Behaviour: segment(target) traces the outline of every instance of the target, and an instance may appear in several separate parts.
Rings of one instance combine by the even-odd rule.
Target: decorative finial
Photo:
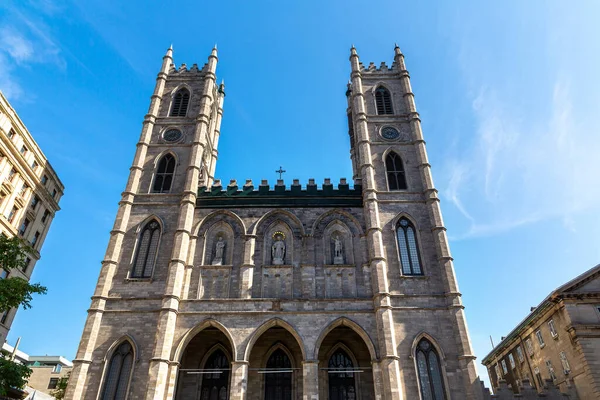
[[[352,43],[351,51],[351,55],[357,55],[357,52],[355,47]]]
[[[173,48],[172,44],[171,44],[166,53],[165,56],[170,57],[172,57],[173,52]]]
[[[394,49],[395,55],[402,55],[402,53],[397,43],[395,43],[395,47]]]
[[[222,79],[222,81],[219,86],[218,92],[222,94],[224,97],[225,95],[225,88],[224,79]]]

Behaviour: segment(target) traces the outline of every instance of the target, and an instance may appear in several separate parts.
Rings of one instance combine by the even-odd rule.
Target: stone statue
[[[283,238],[279,237],[277,237],[273,243],[272,246],[272,261],[273,265],[280,265],[284,264],[285,250],[285,242]]]
[[[225,242],[222,237],[219,237],[217,242],[215,246],[215,254],[213,259],[211,265],[222,265],[223,263],[223,259],[224,249],[226,244],[226,240]]]
[[[337,236],[333,238],[334,244],[334,257],[333,264],[336,265],[344,264],[343,248],[343,244],[339,237],[337,237]]]

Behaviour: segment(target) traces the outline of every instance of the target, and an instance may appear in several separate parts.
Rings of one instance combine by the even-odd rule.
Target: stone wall
[[[546,380],[544,388],[542,392],[537,392],[528,379],[524,379],[523,384],[520,388],[520,393],[516,394],[513,391],[508,385],[504,379],[499,382],[500,386],[496,390],[496,394],[490,395],[489,390],[484,388],[484,400],[489,400],[493,399],[502,400],[532,400],[536,399],[555,400],[566,400],[568,399],[573,400],[573,397],[561,392],[558,387],[554,384],[552,380]]]

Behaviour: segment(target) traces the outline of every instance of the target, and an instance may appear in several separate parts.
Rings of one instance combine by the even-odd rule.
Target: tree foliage
[[[11,309],[21,306],[26,309],[31,308],[32,294],[46,294],[47,288],[37,283],[31,284],[22,278],[16,277],[12,277],[0,280],[0,314]],[[0,268],[10,272],[13,269],[24,269],[27,265],[28,248],[22,240],[16,237],[10,238],[0,235]]]
[[[20,389],[24,388],[27,383],[28,379],[32,372],[32,370],[25,365],[14,362],[10,360],[8,352],[2,351],[0,358],[0,395],[6,395],[11,388],[16,388]]]
[[[67,386],[70,375],[70,371],[65,377],[60,378],[57,384],[56,390],[52,391],[53,392],[49,393],[57,399],[60,400],[64,399]]]

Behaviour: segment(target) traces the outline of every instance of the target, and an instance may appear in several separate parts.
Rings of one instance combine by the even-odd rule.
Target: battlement
[[[361,62],[359,62],[361,72],[369,74],[370,73],[381,73],[396,72],[400,72],[395,62],[392,63],[391,67],[388,67],[387,62],[381,62],[378,67],[374,62],[370,62],[368,66],[366,66]]]
[[[330,179],[325,179],[320,189],[313,179],[309,179],[308,183],[304,189],[298,179],[294,179],[291,186],[287,187],[283,180],[277,180],[276,185],[270,186],[267,180],[262,180],[256,191],[252,180],[247,180],[240,190],[236,180],[231,180],[227,186],[223,187],[220,180],[215,180],[211,188],[199,187],[196,206],[200,208],[270,207],[362,207],[362,187],[360,180],[355,181],[353,189],[343,177],[335,189]]]
[[[186,63],[182,63],[180,67],[176,68],[175,64],[172,63],[169,68],[169,74],[186,74],[184,73],[191,74],[197,74],[206,72],[208,65],[206,62],[200,70],[195,62],[188,70]]]

